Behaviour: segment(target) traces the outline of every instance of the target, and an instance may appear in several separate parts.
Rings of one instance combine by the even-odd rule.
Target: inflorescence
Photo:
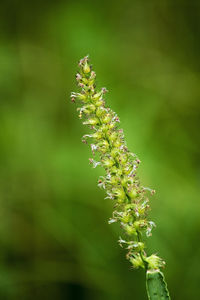
[[[108,223],[119,222],[124,231],[124,237],[119,239],[119,245],[128,249],[127,258],[135,268],[141,267],[149,270],[158,269],[164,266],[164,261],[156,255],[147,256],[145,249],[145,245],[142,239],[145,232],[147,236],[151,236],[151,232],[155,224],[147,219],[147,215],[149,208],[148,194],[154,194],[154,190],[142,187],[137,176],[137,171],[140,161],[137,156],[129,151],[125,142],[124,137],[123,130],[119,128],[120,120],[116,113],[106,106],[105,100],[106,88],[97,91],[95,83],[96,75],[89,63],[88,55],[79,61],[79,66],[80,70],[76,75],[76,79],[81,90],[80,93],[71,93],[72,103],[77,101],[82,104],[78,109],[80,119],[84,119],[83,124],[88,126],[92,131],[88,134],[84,135],[82,140],[85,144],[91,139],[91,147],[93,158],[88,159],[94,168],[99,165],[105,169],[106,174],[98,179],[98,186],[106,190],[107,198],[114,200],[114,211],[112,217]]]

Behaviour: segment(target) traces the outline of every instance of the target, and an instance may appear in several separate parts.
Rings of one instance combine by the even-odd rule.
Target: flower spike
[[[71,93],[72,101],[80,104],[79,111],[79,117],[83,120],[83,124],[88,126],[92,132],[83,136],[83,142],[87,143],[91,140],[90,146],[94,157],[98,155],[98,162],[92,158],[88,159],[94,168],[99,165],[105,169],[105,177],[101,176],[98,182],[98,186],[102,187],[106,190],[107,198],[112,199],[115,208],[112,217],[108,222],[110,224],[119,222],[124,232],[123,236],[119,238],[119,244],[128,250],[127,258],[134,268],[144,268],[148,270],[157,270],[164,265],[164,261],[155,254],[148,256],[145,251],[145,244],[143,240],[143,235],[151,236],[151,232],[155,224],[147,219],[149,207],[149,201],[148,197],[155,192],[150,189],[142,186],[137,176],[137,171],[140,161],[135,154],[131,153],[128,149],[125,140],[123,130],[119,128],[120,120],[116,113],[106,106],[105,97],[107,91],[106,87],[99,90],[96,87],[95,81],[96,75],[89,62],[88,55],[79,61],[79,70],[76,76],[77,83],[81,89],[80,93]]]

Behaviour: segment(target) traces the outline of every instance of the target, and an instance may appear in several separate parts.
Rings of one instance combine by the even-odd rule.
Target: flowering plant
[[[155,224],[147,218],[149,207],[149,196],[155,191],[142,186],[137,175],[137,171],[140,161],[137,156],[128,150],[124,137],[123,130],[119,128],[120,120],[116,113],[106,106],[105,100],[106,88],[99,90],[96,88],[95,81],[96,75],[89,63],[88,55],[79,61],[79,71],[75,77],[81,90],[79,93],[71,93],[72,102],[78,102],[81,106],[77,108],[80,119],[83,119],[83,124],[90,128],[90,133],[84,135],[82,141],[86,143],[91,140],[90,145],[92,152],[93,158],[88,159],[94,168],[100,165],[105,169],[105,176],[101,176],[98,181],[98,186],[106,190],[107,198],[114,200],[114,210],[112,216],[108,222],[110,224],[115,222],[119,222],[124,232],[123,237],[119,237],[119,244],[128,250],[126,257],[134,268],[144,268],[147,272],[147,288],[149,299],[169,299],[168,292],[164,280],[163,275],[160,270],[165,263],[160,257],[155,254],[148,256],[145,250],[145,244],[143,238],[144,234],[149,237]],[[152,298],[151,290],[160,298]]]

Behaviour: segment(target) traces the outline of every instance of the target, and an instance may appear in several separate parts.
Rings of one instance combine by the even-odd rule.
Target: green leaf
[[[170,300],[170,298],[166,283],[164,277],[163,273],[158,270],[148,270],[146,274],[146,284],[147,292],[149,300]]]

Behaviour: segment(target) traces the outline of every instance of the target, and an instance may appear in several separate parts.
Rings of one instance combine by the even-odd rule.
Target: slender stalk
[[[108,198],[114,201],[114,209],[112,217],[109,221],[109,224],[119,222],[123,231],[123,238],[119,237],[119,244],[128,250],[126,257],[134,268],[144,268],[147,275],[147,288],[149,299],[169,299],[167,289],[160,269],[166,264],[161,258],[154,254],[148,256],[145,250],[144,235],[151,236],[151,232],[155,224],[147,218],[149,207],[149,196],[155,192],[148,188],[141,186],[137,173],[137,169],[140,163],[136,155],[130,152],[127,147],[122,129],[119,128],[119,118],[116,113],[106,106],[105,97],[107,90],[104,88],[97,90],[95,81],[96,75],[89,63],[88,57],[85,57],[79,61],[79,73],[75,76],[80,88],[80,93],[72,93],[71,97],[73,102],[78,102],[81,106],[77,108],[80,119],[84,119],[83,124],[88,126],[90,130],[89,134],[83,135],[83,142],[87,143],[89,138],[91,141],[91,149],[94,158],[88,159],[94,168],[99,165],[105,169],[105,176],[101,176],[97,185],[105,190]],[[97,156],[98,160],[93,159]]]

